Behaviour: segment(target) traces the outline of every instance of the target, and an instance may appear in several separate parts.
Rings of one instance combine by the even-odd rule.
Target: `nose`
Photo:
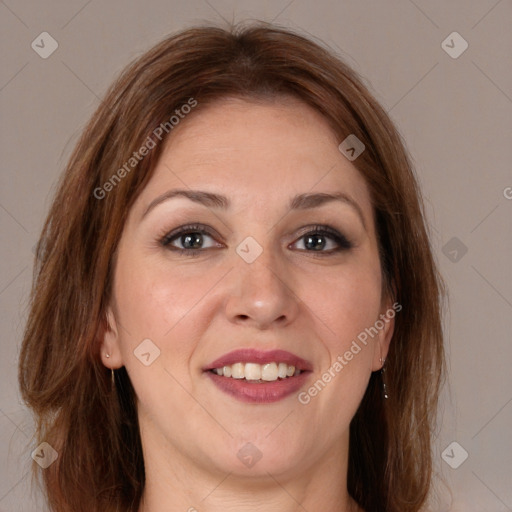
[[[274,326],[284,327],[294,321],[300,312],[299,299],[293,289],[290,270],[286,270],[285,262],[278,259],[269,249],[265,249],[254,262],[249,263],[235,253],[235,267],[230,274],[230,289],[226,301],[225,312],[230,322],[253,327],[260,330],[268,329]]]

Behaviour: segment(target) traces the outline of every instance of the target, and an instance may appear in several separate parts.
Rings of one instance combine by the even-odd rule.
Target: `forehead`
[[[338,138],[320,113],[297,99],[284,97],[270,101],[251,101],[235,98],[222,99],[198,109],[183,120],[171,133],[151,179],[140,197],[141,202],[147,205],[151,198],[170,188],[199,187],[219,191],[231,198],[233,203],[271,204],[280,203],[295,194],[320,191],[325,192],[339,191],[350,194],[360,203],[362,208],[371,209],[369,193],[363,176],[338,150]]]

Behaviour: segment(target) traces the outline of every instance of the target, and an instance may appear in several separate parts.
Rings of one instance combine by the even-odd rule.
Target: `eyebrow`
[[[227,197],[219,194],[203,191],[187,189],[174,189],[168,191],[154,199],[147,207],[142,215],[141,220],[152,210],[158,205],[175,197],[184,197],[192,201],[210,208],[219,208],[225,210],[229,209],[231,202]],[[362,210],[358,203],[346,194],[340,192],[336,193],[310,193],[298,194],[291,199],[289,205],[289,210],[306,210],[319,207],[334,201],[349,205],[356,211],[366,230],[366,224]]]

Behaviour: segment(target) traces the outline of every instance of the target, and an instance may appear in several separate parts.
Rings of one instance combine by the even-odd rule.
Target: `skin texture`
[[[306,390],[350,347],[353,340],[393,304],[381,297],[381,271],[370,197],[363,177],[338,149],[339,142],[321,115],[296,99],[282,98],[274,103],[224,99],[195,112],[174,128],[152,178],[130,210],[117,253],[112,301],[108,311],[109,327],[102,336],[102,361],[109,369],[125,366],[136,391],[147,481],[140,511],[149,512],[180,510],[291,512],[301,510],[346,511],[358,510],[346,491],[349,424],[364,394],[371,372],[382,368],[395,322],[391,321],[306,405],[299,403],[296,393],[273,404],[247,404],[220,391],[201,368],[224,354],[238,348],[285,349],[313,363],[313,372],[302,389]],[[213,235],[202,235],[203,250],[195,257],[163,247],[159,240],[174,229],[194,222],[211,227]],[[225,195],[232,202],[228,209],[206,207],[179,196],[160,203],[143,216],[144,211],[156,197],[174,188],[201,190]],[[343,192],[359,205],[365,223],[350,204],[335,201],[307,210],[290,211],[289,202],[294,194]],[[330,225],[354,244],[353,249],[329,252],[339,246],[333,238],[325,237],[326,246],[318,252],[305,245],[316,224]],[[150,366],[143,365],[133,352],[143,339],[150,338],[161,354]],[[264,250],[250,265],[236,253],[236,247],[250,235]],[[250,469],[241,462],[236,453],[250,441],[263,455]],[[179,235],[172,243],[177,248],[185,247]]]

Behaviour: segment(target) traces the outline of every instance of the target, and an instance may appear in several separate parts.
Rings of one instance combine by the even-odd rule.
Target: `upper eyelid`
[[[188,233],[193,233],[197,232],[204,233],[213,238],[217,236],[215,230],[211,229],[204,225],[200,224],[188,224],[171,230],[165,233],[163,237],[161,237],[161,241],[169,240],[169,242],[173,239]]]
[[[196,232],[205,233],[209,236],[221,236],[216,234],[216,231],[206,225],[198,224],[196,225],[192,224],[190,225],[184,225],[167,232],[165,234],[162,238],[173,238],[183,234]],[[299,236],[301,237],[313,232],[325,231],[333,236],[338,235],[344,237],[344,233],[335,228],[325,225],[318,224],[314,225],[306,226],[300,229],[301,233]]]
[[[205,234],[213,239],[217,237],[215,229],[199,223],[186,225],[181,226],[168,232],[160,239],[163,245],[167,246],[175,239],[187,233],[198,233]],[[326,225],[316,224],[312,225],[306,226],[300,230],[301,232],[297,239],[290,243],[294,243],[310,233],[324,232],[323,235],[334,239],[339,238],[347,243],[350,248],[354,246],[353,242],[344,233],[333,227]],[[199,251],[204,249],[184,249],[190,251],[199,250]],[[344,245],[338,242],[335,243],[339,243],[340,247]]]

